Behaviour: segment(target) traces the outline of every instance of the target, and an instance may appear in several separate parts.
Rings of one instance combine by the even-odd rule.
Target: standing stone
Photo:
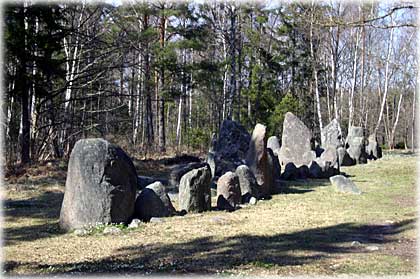
[[[266,126],[257,123],[253,131],[251,139],[249,143],[249,147],[246,160],[248,166],[255,176],[258,184],[260,188],[260,192],[263,196],[270,195],[273,182],[269,162],[267,150]]]
[[[338,175],[330,177],[330,182],[331,182],[333,186],[335,186],[338,191],[346,193],[361,194],[361,192],[353,182],[348,178],[342,175]]]
[[[340,167],[341,166],[352,166],[356,164],[356,160],[352,159],[347,152],[347,150],[343,147],[339,147],[337,150],[338,158]]]
[[[230,161],[233,165],[237,164],[234,169],[238,166],[242,164],[242,160],[244,160],[249,148],[250,135],[244,127],[238,123],[234,121],[228,120],[224,120],[221,126],[218,139],[215,147],[216,155],[216,169],[217,167],[216,175],[219,176],[225,173],[221,169],[219,174],[218,172],[219,168],[218,163],[219,160]]]
[[[337,119],[333,119],[328,125],[323,128],[323,138],[321,139],[322,145],[325,148],[331,147],[336,148],[340,147],[344,145],[343,142],[342,133],[340,125]]]
[[[298,167],[302,165],[309,165],[316,157],[315,152],[311,150],[311,140],[312,136],[310,130],[306,127],[302,121],[298,119],[295,115],[290,112],[287,112],[283,124],[282,145],[279,152],[279,157],[281,165],[284,166],[291,162],[295,164]]]
[[[171,202],[169,197],[165,191],[165,188],[161,182],[155,182],[155,183],[148,185],[145,189],[141,191],[136,200],[135,205],[135,216],[141,220],[147,222],[153,217],[167,217],[172,215],[176,212]]]
[[[64,197],[60,214],[60,227],[65,230],[75,229],[100,223],[128,223],[131,219],[133,215],[136,195],[137,181],[137,175],[136,170],[129,156],[119,147],[110,143],[104,139],[97,138],[93,139],[83,139],[78,141],[75,145],[70,156]]]
[[[348,132],[348,134],[345,141],[346,147],[347,149],[349,146],[352,138],[360,137],[364,138],[364,131],[362,127],[352,126],[350,126]]]
[[[368,140],[368,144],[366,147],[367,158],[370,160],[376,160],[382,157],[382,150],[378,143],[376,139],[376,135],[374,134],[373,134],[369,136]]]
[[[238,176],[241,193],[242,198],[243,197],[247,196],[259,198],[259,191],[256,179],[254,175],[250,169],[245,165],[241,165],[236,169],[235,174]]]
[[[215,175],[216,168],[215,157],[215,153],[211,151],[209,151],[207,157],[206,161],[209,166],[211,170],[212,177],[216,176]]]
[[[280,146],[279,139],[276,137],[278,136],[272,136],[268,138],[267,143],[267,148],[270,148],[275,154],[279,148],[280,150]]]
[[[224,210],[234,210],[236,206],[241,202],[241,191],[238,177],[235,173],[231,172],[227,172],[218,179],[217,184],[217,208]]]
[[[325,150],[321,155],[320,159],[324,162],[330,162],[330,166],[331,166],[338,169],[339,171],[339,162],[338,158],[337,149],[334,147],[330,145],[329,147],[325,149]]]
[[[207,164],[206,166],[195,169],[192,170],[182,176],[179,186],[179,201],[180,211],[184,210],[188,212],[199,212],[206,211],[211,209],[211,191],[210,193],[211,173],[210,168]]]
[[[280,165],[278,157],[271,149],[267,148],[268,157],[269,167],[269,173],[273,182],[273,184],[274,186],[279,179],[280,179],[281,173],[281,165]]]
[[[365,139],[362,137],[356,137],[349,139],[349,147],[347,150],[347,152],[352,159],[356,161],[357,164],[366,164],[367,162],[367,155],[365,149]]]

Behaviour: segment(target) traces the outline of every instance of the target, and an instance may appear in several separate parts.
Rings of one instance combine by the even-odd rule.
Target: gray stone
[[[106,235],[116,235],[121,233],[121,229],[116,227],[108,226],[109,227],[105,227],[104,231],[103,229],[103,234]]]
[[[356,161],[357,164],[366,164],[367,162],[367,155],[365,149],[365,139],[362,137],[355,137],[350,139],[349,140],[349,147],[347,150],[348,155],[349,153],[349,157]]]
[[[230,210],[235,208],[241,201],[241,191],[239,183],[239,178],[235,173],[231,172],[227,172],[218,179],[217,184],[217,208],[224,210]]]
[[[238,177],[242,197],[243,196],[247,194],[248,194],[252,197],[259,197],[259,191],[257,183],[254,175],[248,167],[249,166],[243,165],[239,165],[241,166],[238,166],[235,172]]]
[[[323,128],[323,138],[321,139],[322,145],[324,148],[332,147],[336,149],[343,146],[344,145],[343,141],[341,128],[339,123],[337,119],[333,119],[328,125]]]
[[[368,139],[368,143],[366,147],[367,158],[370,160],[376,160],[382,157],[382,150],[377,141],[376,136],[375,134],[371,134]]]
[[[267,148],[269,148],[274,152],[276,152],[277,149],[280,149],[280,145],[279,140],[277,136],[272,136],[268,138],[267,143]]]
[[[269,160],[267,151],[267,147],[266,126],[257,123],[253,131],[251,139],[249,143],[249,147],[246,159],[246,162],[251,171],[254,173],[256,180],[260,190],[260,194],[264,196],[270,195],[273,184],[272,170],[270,168]]]
[[[158,178],[151,177],[145,176],[137,176],[138,180],[137,181],[138,189],[141,190],[143,189],[147,186],[155,182],[160,182],[163,184],[167,184],[168,182],[167,180]]]
[[[147,223],[152,217],[166,217],[174,215],[176,211],[173,206],[168,195],[166,194],[165,189],[161,182],[156,182],[147,186],[145,189],[141,191],[136,200],[135,207],[135,214],[134,216]]]
[[[348,134],[345,141],[346,147],[347,149],[349,146],[352,138],[360,137],[364,138],[365,137],[363,128],[361,127],[354,126],[350,126],[348,132]]]
[[[84,236],[88,234],[89,233],[88,230],[81,228],[79,229],[74,230],[74,232],[73,233],[77,236]]]
[[[337,190],[341,192],[357,194],[361,194],[361,192],[353,182],[348,178],[342,175],[338,175],[330,177],[330,182],[331,182],[333,186],[335,186]]]
[[[368,246],[367,245],[366,250],[371,251],[378,251],[379,249],[379,247],[378,246],[370,245],[372,246]]]
[[[179,164],[172,167],[171,166],[171,171],[169,177],[169,181],[170,185],[174,188],[178,188],[179,186],[180,181],[183,175],[191,171],[191,170],[201,168],[206,166],[208,164],[205,162],[191,162],[193,163]]]
[[[157,217],[153,217],[150,219],[150,223],[164,223],[165,221],[165,219]]]
[[[212,176],[213,178],[215,175],[216,170],[215,153],[211,151],[210,151],[209,150],[206,161],[208,164],[210,168]]]
[[[187,212],[199,212],[206,211],[211,209],[211,195],[210,191],[211,175],[210,167],[206,163],[206,166],[196,169],[190,171],[182,176],[179,187],[179,204],[180,210],[184,210]]]
[[[257,203],[257,199],[255,197],[251,197],[249,201],[249,204],[254,205],[258,204]]]
[[[119,147],[110,143],[103,139],[82,139],[77,142],[74,147],[70,156],[64,198],[62,204],[60,215],[60,227],[65,230],[75,229],[99,223],[128,223],[131,219],[134,212],[134,207],[136,195],[137,181],[137,175],[136,170],[129,156]]]
[[[330,146],[328,147],[327,147],[321,155],[320,158],[324,163],[325,165],[325,162],[329,162],[329,164],[332,168],[336,168],[339,173],[339,160],[337,152],[337,149],[334,147]]]
[[[139,219],[133,219],[129,225],[128,224],[128,228],[138,228],[140,226],[141,222]]]
[[[293,114],[287,111],[283,124],[282,145],[278,154],[280,161],[281,165],[284,166],[291,162],[295,164],[298,167],[302,165],[309,165],[316,157],[316,153],[311,150],[311,140],[312,136],[310,131],[301,120],[300,120]]]

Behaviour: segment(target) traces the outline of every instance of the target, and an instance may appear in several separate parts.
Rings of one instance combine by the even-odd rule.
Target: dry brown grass
[[[85,236],[77,236],[72,233],[61,233],[57,223],[62,197],[64,181],[59,179],[55,181],[31,178],[23,183],[9,183],[5,196],[4,251],[6,271],[10,274],[91,273],[111,272],[120,274],[131,273],[197,273],[253,275],[284,275],[315,274],[326,275],[348,273],[381,275],[400,274],[413,274],[415,270],[415,242],[416,238],[415,221],[415,156],[388,156],[382,160],[365,165],[343,168],[364,193],[360,196],[337,193],[326,180],[290,183],[283,194],[274,195],[271,200],[261,201],[255,206],[248,206],[231,213],[217,211],[166,218],[160,223],[142,223],[138,229],[124,229],[120,235],[105,235],[100,232]],[[154,169],[159,166],[148,167],[143,161],[143,170]],[[368,251],[369,246],[378,247],[377,251]],[[139,171],[143,175],[149,174]]]

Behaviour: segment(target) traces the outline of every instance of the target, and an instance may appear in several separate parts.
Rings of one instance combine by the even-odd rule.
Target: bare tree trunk
[[[351,89],[349,97],[349,113],[348,126],[348,130],[353,124],[354,104],[354,96],[356,88],[357,72],[358,49],[359,47],[360,39],[358,30],[356,30],[356,37],[355,48],[353,56],[353,75],[352,80]]]
[[[393,37],[393,30],[395,30],[391,28],[390,33],[390,35],[388,43],[387,56],[386,60],[385,73],[385,81],[383,97],[382,101],[379,115],[377,123],[374,130],[375,134],[378,131],[383,115],[385,104],[387,97],[388,89],[389,77],[388,72],[389,74],[389,68],[392,45]],[[377,81],[380,82],[380,80]]]
[[[399,119],[401,107],[402,102],[403,98],[403,93],[401,93],[399,99],[396,116],[393,125],[392,130],[390,134],[390,145],[391,149],[393,149],[395,145],[395,134]]]

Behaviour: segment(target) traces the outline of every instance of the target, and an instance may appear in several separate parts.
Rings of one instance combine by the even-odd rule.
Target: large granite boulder
[[[199,212],[206,211],[211,209],[211,192],[210,188],[211,178],[211,172],[210,167],[206,164],[206,166],[191,170],[182,176],[179,186],[179,206],[181,211],[184,210],[187,212]]]
[[[280,145],[279,140],[277,136],[272,136],[268,138],[267,143],[267,148],[270,148],[275,154],[280,149]]]
[[[352,126],[349,129],[348,135],[346,139],[346,142],[347,152],[352,159],[356,161],[357,164],[363,164],[367,163],[367,156],[365,147],[366,143],[366,139],[364,135],[364,131],[362,127],[358,127]]]
[[[160,182],[156,182],[149,185],[144,189],[140,193],[137,198],[135,204],[135,217],[143,221],[148,222],[153,217],[166,217],[174,215],[176,211],[171,202],[169,197],[165,191],[164,185]]]
[[[258,185],[255,177],[251,170],[250,170],[248,166],[244,165],[239,165],[236,170],[235,173],[238,177],[241,194],[243,201],[249,197],[254,197],[259,198],[260,195]]]
[[[137,175],[136,170],[129,156],[119,147],[110,143],[104,139],[96,138],[94,139],[83,139],[78,141],[75,145],[70,156],[64,198],[62,204],[59,223],[61,228],[65,230],[75,229],[93,225],[100,223],[129,223],[133,215],[136,195],[137,181]]]
[[[367,158],[370,160],[376,160],[382,157],[382,150],[377,141],[376,136],[375,134],[371,134],[368,139],[368,143],[366,147]]]
[[[171,171],[169,177],[169,183],[172,188],[178,188],[179,186],[180,181],[183,175],[194,169],[204,167],[208,165],[206,162],[190,162],[192,163],[188,163],[175,165],[171,167]]]
[[[355,137],[348,140],[349,148],[347,148],[347,152],[352,159],[356,161],[357,164],[366,164],[367,162],[367,156],[365,148],[365,138],[361,137]]]
[[[304,123],[293,114],[287,111],[283,124],[282,145],[278,154],[281,165],[284,166],[291,162],[297,167],[304,165],[308,165],[315,160],[316,156],[315,152],[311,150],[311,140],[312,136],[310,130],[306,127]]]
[[[227,172],[218,179],[217,184],[217,207],[222,210],[234,210],[239,203],[240,205],[241,199],[241,190],[239,182],[239,177],[235,173],[231,172]]]
[[[361,194],[361,192],[354,183],[354,182],[342,175],[337,175],[329,178],[332,185],[336,187],[336,189],[340,192],[356,194]]]
[[[328,125],[323,128],[323,130],[321,142],[323,147],[326,148],[331,147],[336,148],[340,147],[344,145],[343,141],[341,128],[339,123],[337,119],[333,119]]]
[[[361,127],[354,126],[350,126],[348,132],[348,134],[346,138],[345,143],[346,148],[348,148],[350,145],[351,140],[354,138],[358,138],[362,137],[363,138],[365,137],[363,128]]]
[[[271,194],[271,189],[273,185],[272,172],[270,168],[269,160],[267,151],[267,147],[266,127],[261,124],[256,124],[254,129],[249,143],[249,147],[246,159],[246,163],[255,176],[258,184],[260,188],[260,193],[264,196]]]

